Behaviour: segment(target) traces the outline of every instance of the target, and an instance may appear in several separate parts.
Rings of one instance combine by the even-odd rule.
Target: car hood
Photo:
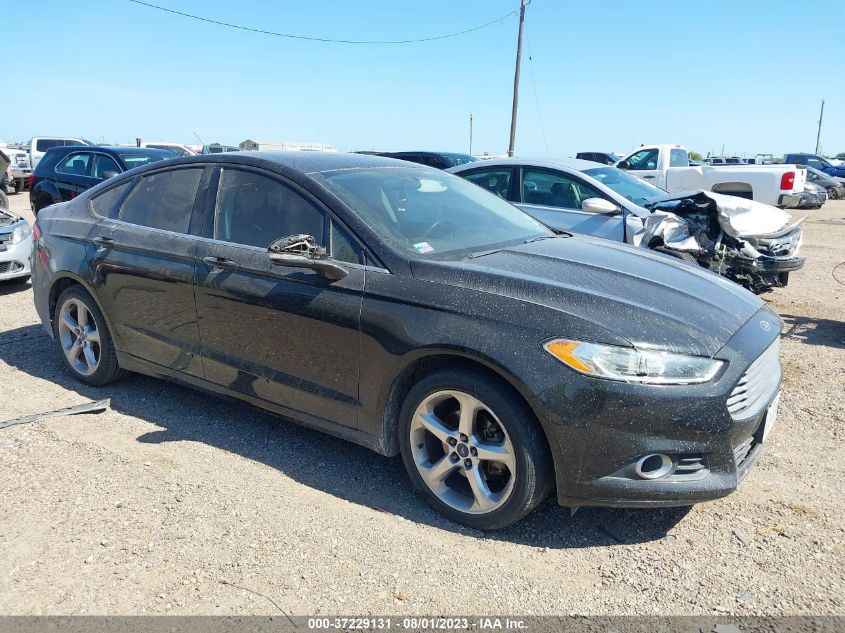
[[[583,236],[547,239],[501,250],[471,259],[455,262],[413,260],[411,269],[416,278],[468,288],[538,304],[592,323],[640,348],[652,348],[703,356],[714,356],[738,329],[764,305],[760,299],[731,281],[668,256],[605,240]],[[567,336],[563,329],[554,335]]]

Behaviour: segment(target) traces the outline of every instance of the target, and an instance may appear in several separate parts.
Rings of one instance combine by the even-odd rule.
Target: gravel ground
[[[835,281],[830,270],[845,258],[845,202],[834,202],[811,214],[805,233],[806,268],[793,276],[790,286],[764,297],[787,322],[782,349],[785,375],[781,414],[765,454],[734,495],[687,510],[581,510],[574,515],[550,502],[514,528],[488,535],[447,523],[415,495],[400,462],[283,421],[241,403],[219,399],[138,375],[104,389],[92,389],[69,378],[36,318],[29,287],[0,286],[0,420],[109,397],[113,408],[103,414],[59,418],[0,430],[0,614],[279,614],[428,614],[485,613],[542,614],[840,614],[845,612],[845,505],[842,492],[845,373],[845,287]],[[10,195],[13,208],[28,214],[28,195]]]

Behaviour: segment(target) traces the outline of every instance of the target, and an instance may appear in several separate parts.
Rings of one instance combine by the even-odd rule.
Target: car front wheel
[[[532,413],[508,386],[481,372],[470,369],[464,371],[446,370],[429,375],[412,388],[403,406],[400,433],[400,446],[405,466],[416,487],[433,507],[454,521],[478,529],[486,530],[503,528],[521,519],[543,500],[553,485],[553,467],[545,437]]]

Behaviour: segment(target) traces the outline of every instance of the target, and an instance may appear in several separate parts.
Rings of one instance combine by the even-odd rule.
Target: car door
[[[613,214],[596,213],[582,209],[584,201],[591,198],[600,198],[616,204],[597,189],[577,176],[556,170],[523,166],[521,170],[521,200],[517,202],[517,206],[554,229],[577,232],[618,241],[624,241],[625,235],[622,210],[617,205],[617,212]]]
[[[252,399],[272,404],[281,412],[306,421],[327,421],[353,428],[357,426],[360,316],[364,285],[364,268],[353,263],[344,264],[348,276],[333,282],[313,270],[275,265],[269,259],[268,246],[281,237],[306,234],[328,249],[338,249],[344,231],[318,201],[302,189],[272,173],[253,169],[222,167],[218,173],[215,197],[210,199],[206,217],[206,238],[196,255],[196,295],[206,379]]]
[[[90,235],[97,249],[91,263],[94,289],[107,317],[118,347],[123,352],[165,368],[198,377],[203,375],[199,351],[200,341],[193,285],[195,257],[204,218],[202,211],[212,170],[201,165],[194,165],[155,171],[108,189],[92,199],[92,210],[101,218]]]
[[[124,171],[112,157],[101,153],[95,153],[91,174],[93,178],[99,182],[110,178]]]
[[[632,154],[625,160],[627,164],[626,170],[630,173],[647,181],[657,186],[664,186],[662,175],[659,168],[660,152],[659,148],[645,148]]]
[[[61,201],[71,200],[100,181],[92,176],[92,170],[94,159],[94,153],[81,151],[83,152],[73,152],[62,158],[55,164],[55,182]]]

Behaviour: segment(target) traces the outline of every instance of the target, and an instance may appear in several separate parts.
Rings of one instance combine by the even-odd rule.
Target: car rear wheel
[[[92,297],[81,286],[71,286],[62,293],[57,301],[53,323],[55,336],[64,364],[76,378],[86,383],[97,386],[105,385],[124,376],[127,373],[119,368],[112,339],[102,314]]]
[[[827,189],[828,197],[829,199],[834,200],[839,198],[838,193],[836,188],[834,187],[830,187]]]
[[[533,415],[508,386],[478,371],[445,370],[429,375],[412,388],[403,406],[400,428],[400,446],[405,467],[416,487],[433,507],[454,521],[478,529],[487,530],[505,527],[521,519],[543,500],[553,485],[553,467],[547,444],[540,428]]]

